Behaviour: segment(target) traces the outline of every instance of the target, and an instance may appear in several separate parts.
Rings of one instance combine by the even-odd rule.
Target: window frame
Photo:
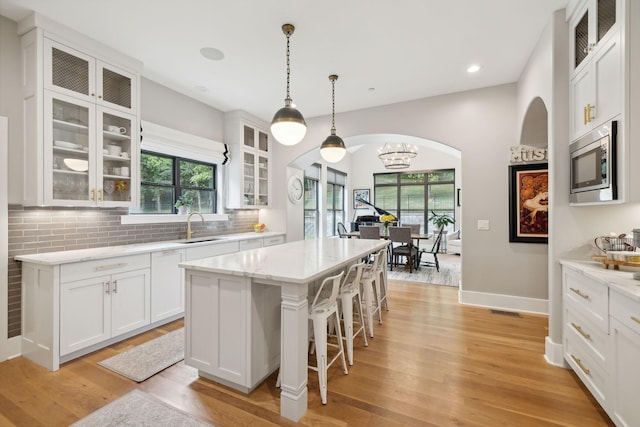
[[[402,212],[407,210],[402,208],[402,189],[412,186],[424,186],[424,202],[421,221],[424,227],[423,233],[435,232],[435,229],[429,220],[432,210],[438,213],[443,213],[450,214],[454,220],[454,224],[448,226],[446,231],[454,231],[456,219],[456,211],[455,200],[456,196],[455,181],[455,168],[447,168],[443,169],[439,169],[399,172],[386,172],[373,174],[374,188],[374,200],[377,207],[388,211],[398,218],[400,224],[403,224]],[[430,206],[429,201],[432,187],[438,185],[451,185],[451,196],[453,203],[451,209],[440,209]],[[381,188],[395,188],[395,206],[390,208],[388,203],[383,205],[379,203],[379,197],[378,190]],[[453,179],[441,181],[429,181],[430,175],[438,173],[451,173]],[[422,182],[403,182],[402,176],[424,174]],[[389,176],[396,175],[395,182],[379,183],[377,178],[383,176],[391,177]]]
[[[203,188],[191,187],[184,187],[184,192],[202,190],[211,191],[212,208],[212,212],[200,212],[206,214],[216,214],[218,210],[218,195],[217,164],[180,156],[151,151],[152,150],[140,150],[140,163],[144,155],[149,155],[162,158],[170,159],[172,162],[172,184],[166,184],[144,181],[141,172],[139,185],[140,196],[142,199],[143,189],[143,185],[152,185],[156,187],[172,188],[172,212],[149,212],[143,211],[141,206],[138,213],[144,215],[171,215],[177,213],[176,202],[183,193],[183,187],[180,182],[180,166],[182,161],[192,163],[208,166],[212,168],[212,187]],[[140,172],[142,168],[140,164]]]

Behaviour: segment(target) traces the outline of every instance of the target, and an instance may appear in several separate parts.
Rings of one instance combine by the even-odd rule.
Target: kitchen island
[[[180,263],[186,270],[185,330],[186,336],[185,363],[198,369],[201,376],[248,393],[279,367],[281,382],[281,416],[298,421],[307,410],[308,289],[309,285],[386,246],[387,241],[331,238],[321,238],[288,243],[269,248],[261,248]]]

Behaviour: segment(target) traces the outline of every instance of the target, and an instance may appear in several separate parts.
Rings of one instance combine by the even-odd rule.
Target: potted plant
[[[443,229],[450,224],[454,224],[455,220],[447,214],[437,214],[432,209],[429,220],[437,227],[438,233],[442,233],[446,234],[446,230]]]
[[[190,211],[193,204],[193,198],[187,194],[185,193],[180,196],[177,200],[175,204],[175,206],[178,210],[178,214],[183,214],[181,215],[187,214],[189,210]]]

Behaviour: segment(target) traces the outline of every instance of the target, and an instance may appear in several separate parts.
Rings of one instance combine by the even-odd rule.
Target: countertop
[[[593,261],[567,260],[561,260],[560,263],[564,266],[600,282],[632,299],[636,301],[640,301],[640,281],[633,278],[634,272],[640,271],[636,268],[631,267],[627,268],[621,267],[621,270],[605,269],[601,263]]]
[[[320,277],[331,271],[387,246],[388,242],[381,240],[326,238],[303,240],[287,243],[273,247],[260,248],[184,262],[178,265],[183,268],[211,273],[229,274],[273,281],[280,281],[301,284],[307,283]]]
[[[194,237],[190,243],[185,243],[186,239],[167,241],[151,242],[147,243],[102,247],[83,249],[16,256],[15,259],[19,261],[45,265],[56,265],[77,262],[146,253],[175,249],[185,249],[198,246],[219,244],[227,242],[254,239],[284,235],[284,232],[270,232],[266,231],[258,233],[253,232]],[[205,239],[215,239],[213,240],[203,240]]]

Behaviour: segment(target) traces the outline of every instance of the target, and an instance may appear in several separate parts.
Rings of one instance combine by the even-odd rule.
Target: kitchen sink
[[[213,236],[202,236],[204,237],[200,237],[192,238],[188,240],[184,239],[177,242],[183,244],[188,244],[204,242],[222,240],[222,238],[221,237]]]

